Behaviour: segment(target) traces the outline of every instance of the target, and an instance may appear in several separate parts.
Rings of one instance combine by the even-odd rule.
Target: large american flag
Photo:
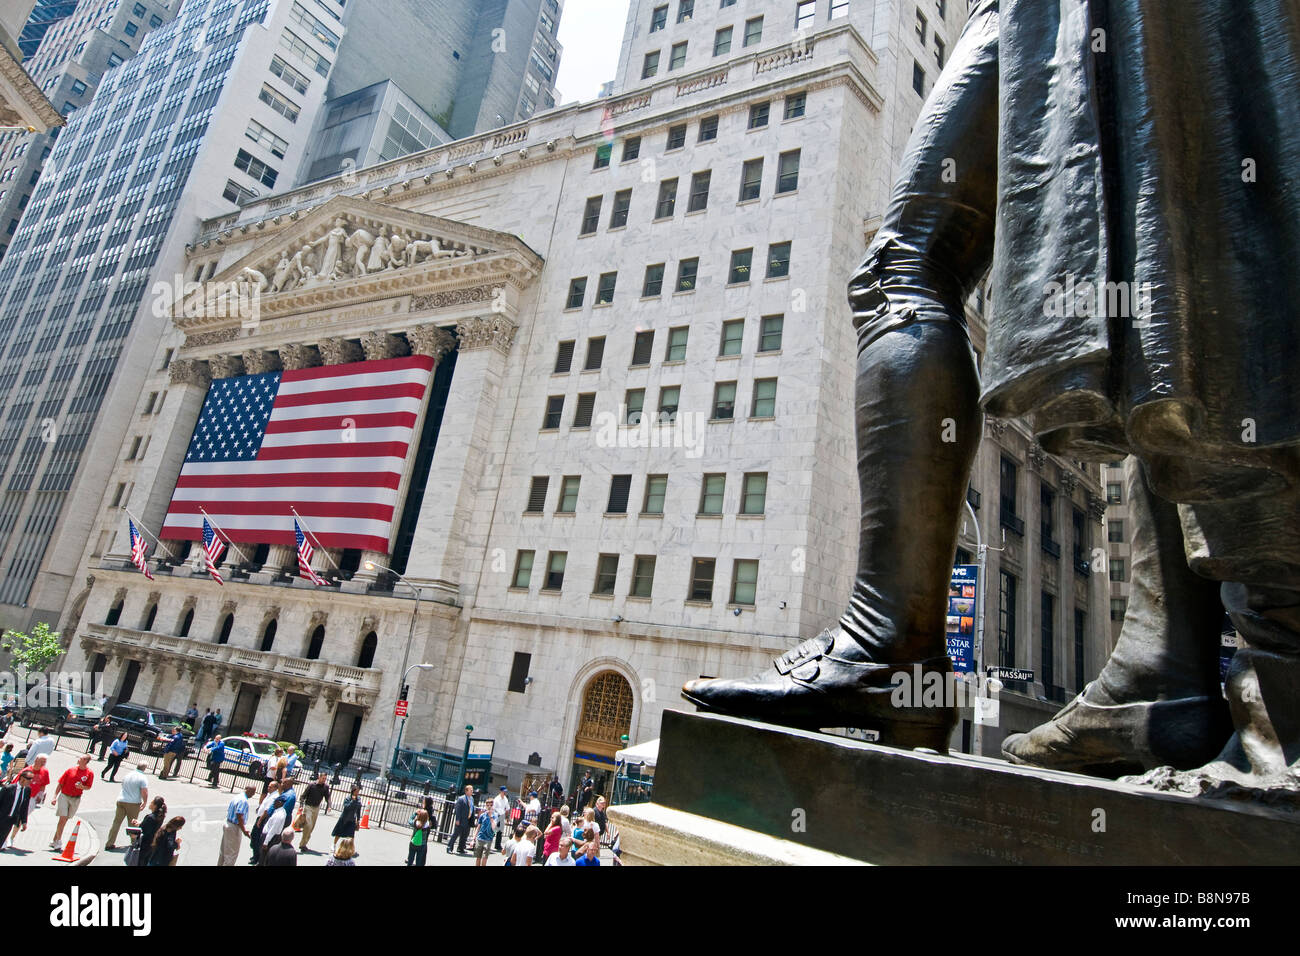
[[[313,536],[321,547],[367,549],[387,554],[400,484],[416,423],[431,378],[433,359],[425,355],[226,378],[211,383],[159,537],[194,540],[201,538],[204,511],[228,541],[296,546],[293,511],[310,520]]]

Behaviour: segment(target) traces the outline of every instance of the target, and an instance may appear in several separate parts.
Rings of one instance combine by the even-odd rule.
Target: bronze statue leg
[[[1131,455],[1124,464],[1130,509],[1131,595],[1118,642],[1099,677],[1050,721],[1025,734],[1012,735],[1003,742],[1003,753],[1012,762],[1112,777],[1141,772],[1168,764],[1183,770],[1199,766],[1219,752],[1232,729],[1218,681],[1218,645],[1223,611],[1217,583],[1193,573],[1184,554],[1183,533],[1177,506],[1153,494],[1141,463]]]
[[[774,668],[750,679],[692,681],[682,695],[705,709],[806,728],[845,726],[878,731],[881,743],[944,750],[957,716],[950,700],[923,706],[920,687],[914,687],[913,703],[899,706],[892,678],[949,674],[944,638],[948,580],[970,470],[981,436],[978,375],[965,324],[964,301],[987,269],[992,246],[996,180],[997,60],[996,3],[984,2],[977,8],[913,130],[887,216],[848,290],[859,341],[855,401],[861,512],[858,572],[848,607],[840,623],[776,660]]]

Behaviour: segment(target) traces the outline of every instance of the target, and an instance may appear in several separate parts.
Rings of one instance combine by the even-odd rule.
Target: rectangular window
[[[632,193],[632,189],[626,189],[615,193],[610,219],[609,228],[614,229],[623,227],[627,225]]]
[[[292,67],[280,55],[274,55],[270,65],[270,72],[278,77],[298,93],[306,93],[310,82],[309,78]]]
[[[642,513],[648,515],[663,515],[668,475],[648,475],[647,478]]]
[[[1000,666],[1015,667],[1017,578],[1005,571],[1000,571],[999,600],[999,633],[998,662]]]
[[[737,355],[741,354],[742,349],[744,322],[743,318],[725,321],[722,326],[722,334],[719,355],[724,356]]]
[[[586,235],[593,234],[597,231],[603,197],[597,196],[587,199],[583,216],[580,235]]]
[[[746,21],[745,28],[743,46],[747,47],[761,42],[763,27],[763,17],[759,16]]]
[[[546,430],[558,429],[560,426],[564,402],[564,396],[548,396],[547,403],[542,429]]]
[[[1113,582],[1120,583],[1126,581],[1126,564],[1125,559],[1119,558],[1111,558],[1109,564],[1109,580]]]
[[[658,423],[663,424],[674,423],[678,412],[680,397],[680,386],[662,387],[659,392]]]
[[[295,122],[300,114],[300,109],[284,97],[267,85],[263,85],[259,94],[259,100],[271,107],[272,109],[292,122]]]
[[[662,291],[665,269],[665,264],[660,263],[647,266],[643,283],[642,298],[658,297]]]
[[[507,688],[508,692],[525,693],[528,683],[528,674],[530,667],[531,655],[527,653],[517,652],[513,655],[512,666]]]
[[[925,72],[918,62],[914,61],[913,78],[913,87],[915,92],[922,97],[925,95]]]
[[[1044,688],[1049,688],[1055,684],[1054,663],[1054,615],[1055,601],[1054,596],[1045,591],[1041,593],[1040,610],[1040,678]]]
[[[722,515],[723,504],[725,493],[725,474],[707,474],[703,476],[701,497],[698,514],[708,516]]]
[[[741,508],[740,513],[744,515],[765,515],[765,506],[767,479],[767,473],[745,473],[743,481]]]
[[[735,416],[735,403],[737,387],[737,382],[716,382],[712,414],[712,420],[733,420]]]
[[[1003,516],[1016,517],[1018,513],[1017,503],[1018,493],[1018,468],[1016,463],[1004,456],[1000,461],[1000,508]]]
[[[816,0],[799,0],[796,4],[796,9],[795,30],[797,31],[810,28],[814,25],[816,16]]]
[[[770,352],[779,351],[782,346],[784,315],[770,315],[762,317],[760,327],[760,341],[757,352]]]
[[[543,513],[549,484],[549,476],[533,476],[525,513]]]
[[[794,150],[779,154],[778,175],[776,190],[777,195],[798,190],[801,150]]]
[[[668,5],[662,5],[653,9],[650,25],[650,33],[656,32],[666,27],[668,12]]]
[[[124,33],[130,37],[134,37],[138,35],[139,29],[139,25],[132,21],[127,21],[124,27]]]
[[[580,393],[577,397],[572,428],[590,428],[592,419],[595,397],[595,393]]]
[[[243,149],[239,149],[234,164],[235,168],[247,174],[269,188],[274,188],[279,172],[254,157]]]
[[[612,475],[609,495],[606,512],[613,514],[626,514],[628,505],[632,475]]]
[[[648,365],[651,360],[653,350],[654,330],[638,331],[635,337],[633,354],[630,367],[636,367]]]
[[[1076,608],[1074,614],[1074,655],[1076,692],[1083,692],[1085,685],[1085,660],[1084,656],[1086,625],[1086,612]]]
[[[732,45],[733,32],[734,28],[730,26],[716,30],[713,48],[713,56],[720,56],[729,53]]]
[[[82,80],[75,80],[72,85],[71,92],[75,95],[81,95],[85,93],[88,87]],[[16,151],[14,155],[18,155]]]
[[[587,346],[586,357],[583,370],[586,371],[597,370],[601,368],[605,343],[605,337],[592,337],[588,339]]]
[[[535,555],[534,550],[518,550],[512,586],[516,588],[527,589],[531,582],[531,576]]]
[[[687,53],[688,43],[684,41],[672,45],[670,53],[670,60],[668,71],[670,72],[680,68],[685,64]]]
[[[659,65],[660,55],[660,51],[653,51],[645,55],[643,66],[642,79],[646,79],[652,77],[657,73]]]
[[[687,133],[687,124],[684,123],[675,125],[669,128],[666,143],[666,151],[670,151],[684,147]]]
[[[554,370],[554,374],[563,374],[571,371],[575,345],[574,340],[569,340],[558,343],[556,360]]]
[[[767,126],[770,118],[770,103],[764,102],[765,103],[755,104],[750,107],[747,128],[751,130]]]
[[[786,278],[789,274],[791,247],[791,242],[770,244],[768,251],[767,268],[765,278],[769,279]]]
[[[711,602],[716,560],[709,558],[695,558],[693,561],[690,587],[687,598],[692,601]]]
[[[754,606],[755,602],[758,571],[758,560],[736,559],[733,565],[733,580],[730,604],[736,605]]]
[[[945,64],[946,58],[946,45],[942,39],[936,34],[934,38],[935,46],[935,57],[938,68],[942,70]]]
[[[139,454],[142,440],[142,436],[134,436],[132,444],[126,460],[128,461],[132,461],[136,460]]]
[[[694,0],[680,0],[679,5],[677,19],[677,23],[681,23],[692,19],[694,8]]]
[[[115,508],[120,507],[126,487],[126,483],[119,483],[117,487],[112,501],[110,507]]]
[[[697,142],[704,142],[716,140],[718,134],[719,122],[719,117],[716,115],[700,119]]]
[[[946,14],[947,0],[936,0],[936,4],[939,17],[941,20],[946,18]]]
[[[661,181],[656,208],[655,219],[661,219],[670,218],[674,215],[678,181],[677,177]]]
[[[625,424],[635,426],[641,423],[644,406],[645,388],[638,388],[625,391]]]
[[[1090,570],[1090,540],[1087,530],[1086,519],[1083,513],[1077,509],[1072,509],[1072,525],[1074,533],[1074,554],[1076,570],[1086,575]]]
[[[294,2],[291,9],[291,18],[305,28],[317,40],[332,50],[336,50],[339,43],[339,37],[298,3]]]
[[[633,576],[630,593],[633,597],[649,598],[652,594],[653,583],[656,560],[655,555],[637,555],[635,559]]]
[[[593,588],[593,594],[600,595],[613,595],[618,568],[619,558],[618,554],[601,554],[598,559],[596,577]]]
[[[321,76],[327,76],[331,65],[330,60],[319,54],[304,40],[287,28],[280,37],[280,46],[290,52],[302,62],[311,67]]]
[[[625,141],[621,161],[625,163],[639,158],[641,140],[640,136],[630,137]]]
[[[711,170],[695,173],[692,176],[688,206],[688,213],[706,210],[707,206],[711,180]]]
[[[561,488],[555,514],[571,514],[576,512],[576,508],[581,480],[581,476],[563,476]]]
[[[567,561],[567,552],[550,552],[545,580],[541,591],[558,591],[562,590],[565,568]]]
[[[753,252],[753,248],[737,250],[732,252],[728,275],[728,285],[744,283],[750,281]]]
[[[777,388],[777,379],[759,379],[754,382],[753,400],[751,414],[751,418],[773,418],[775,411],[775,400]]]
[[[1118,504],[1122,503],[1122,487],[1121,483],[1115,482],[1107,483],[1106,489],[1107,493],[1107,502],[1111,504]]]
[[[1125,541],[1124,532],[1124,522],[1121,520],[1117,521],[1108,521],[1108,542],[1115,543],[1121,543]]]
[[[679,362],[685,360],[689,330],[688,326],[669,328],[665,362]]]
[[[1127,601],[1123,598],[1112,598],[1110,601],[1110,620],[1114,622],[1122,622],[1126,612],[1126,607]]]
[[[587,281],[587,277],[572,278],[566,302],[566,309],[578,309],[583,306]]]
[[[617,272],[603,273],[599,276],[598,288],[594,305],[606,305],[612,303],[615,291],[617,279]]]
[[[694,291],[696,287],[699,258],[681,259],[678,267],[676,287],[676,292],[683,292]]]
[[[759,198],[761,190],[762,173],[764,160],[761,158],[746,161],[743,165],[739,197],[739,202],[745,202]]]
[[[784,101],[784,114],[783,119],[788,120],[803,117],[806,111],[806,93],[802,93],[792,94],[787,96]]]
[[[921,45],[924,46],[927,40],[928,34],[928,22],[926,18],[918,8],[915,12],[916,18],[915,30]]]
[[[289,143],[255,120],[250,120],[245,135],[249,139],[265,148],[278,158],[285,158]]]
[[[610,164],[612,149],[612,143],[608,143],[599,145],[596,149],[593,164],[593,170],[608,168]]]

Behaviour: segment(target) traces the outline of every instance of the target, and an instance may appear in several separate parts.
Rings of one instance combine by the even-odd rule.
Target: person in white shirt
[[[541,804],[536,791],[531,791],[529,795],[529,799],[525,806],[525,820],[530,825],[536,823],[541,813]]]
[[[546,867],[557,866],[576,866],[576,862],[572,855],[572,840],[568,837],[562,837],[560,842],[558,851],[550,855],[545,864]]]
[[[502,850],[502,835],[507,823],[507,819],[510,808],[510,802],[507,789],[504,785],[493,800],[491,806],[491,812],[493,824],[496,834],[495,842],[497,851]]]
[[[262,828],[262,865],[265,865],[267,854],[271,847],[275,846],[279,841],[288,819],[284,806],[284,800],[283,796],[277,796],[273,804],[273,809]]]
[[[30,744],[27,749],[27,764],[33,765],[37,757],[42,755],[49,756],[55,750],[55,740],[44,730],[40,730],[37,739]]]
[[[562,830],[562,837],[571,839],[573,828],[570,818],[571,808],[567,805],[563,805],[560,810],[560,823]]]
[[[536,842],[542,835],[536,826],[530,826],[526,831],[523,839],[515,844],[512,859],[512,866],[532,866],[536,854]]]
[[[114,818],[105,843],[105,851],[115,850],[115,841],[121,825],[125,819],[129,826],[135,826],[138,816],[145,809],[148,799],[147,778],[145,774],[148,764],[142,761],[123,778]]]

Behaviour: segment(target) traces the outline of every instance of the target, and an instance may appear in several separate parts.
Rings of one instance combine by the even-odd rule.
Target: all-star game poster
[[[976,591],[978,576],[978,565],[956,565],[953,569],[950,585],[946,632],[947,652],[956,673],[967,673],[974,671],[974,634]]]

